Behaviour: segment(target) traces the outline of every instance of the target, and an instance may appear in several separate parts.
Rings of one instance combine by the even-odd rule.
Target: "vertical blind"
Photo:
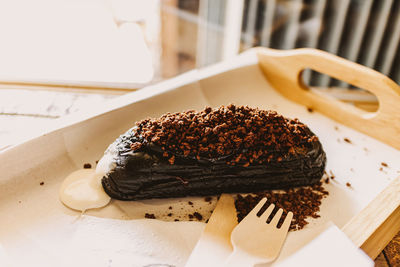
[[[209,27],[199,29],[200,38],[197,44],[198,49],[204,48],[204,52],[197,55],[198,66],[203,66],[220,60],[229,56],[230,51],[235,51],[240,46],[241,50],[256,46],[263,46],[278,49],[289,49],[305,47],[309,47],[321,49],[375,69],[390,77],[400,84],[400,52],[399,48],[400,34],[400,0],[199,0],[199,20]],[[332,86],[348,87],[348,84],[317,73],[306,72],[304,78],[310,85],[323,87]],[[220,42],[215,41],[219,39],[224,39]]]

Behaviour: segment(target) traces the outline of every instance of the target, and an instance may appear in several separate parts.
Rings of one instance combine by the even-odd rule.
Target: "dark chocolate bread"
[[[158,119],[148,119],[138,122],[135,127],[119,137],[109,148],[114,154],[115,167],[103,177],[102,182],[104,189],[111,197],[122,200],[192,196],[216,195],[222,193],[231,193],[258,192],[269,189],[283,189],[314,184],[320,180],[324,172],[326,157],[321,144],[315,134],[305,125],[296,119],[292,120],[279,115],[274,111],[269,111],[240,106],[231,105],[215,109],[207,108],[200,112],[190,111],[164,115]]]

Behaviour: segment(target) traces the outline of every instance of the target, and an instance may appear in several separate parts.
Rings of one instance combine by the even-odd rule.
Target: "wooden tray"
[[[259,63],[265,75],[272,86],[289,99],[318,111],[341,123],[375,138],[395,148],[400,150],[400,113],[398,109],[400,102],[400,87],[393,81],[384,75],[371,69],[344,59],[326,52],[315,49],[300,49],[289,51],[282,51],[263,48],[258,48]],[[367,254],[373,258],[377,256],[400,229],[400,193],[400,180],[396,179],[365,208],[355,217],[345,225],[342,229],[356,245],[361,247]],[[376,112],[367,112],[322,94],[315,90],[310,90],[302,81],[302,72],[306,69],[311,69],[349,83],[360,88],[365,89],[376,95],[380,106]]]
[[[297,117],[306,123],[319,136],[328,156],[327,171],[332,170],[336,176],[335,180],[326,186],[331,195],[322,201],[321,218],[314,220],[302,231],[290,233],[280,258],[289,256],[318,234],[325,224],[332,221],[372,257],[376,256],[399,229],[400,180],[398,170],[398,160],[400,153],[393,144],[388,145],[348,127],[330,118],[343,119],[353,108],[325,100],[324,105],[318,105],[319,98],[310,96],[310,91],[300,91],[312,100],[302,105],[292,102],[273,89],[274,82],[265,66],[269,64],[263,51],[256,49],[245,53],[230,61],[189,73],[113,100],[105,107],[94,107],[90,114],[76,114],[59,120],[52,131],[0,152],[0,243],[11,261],[17,266],[35,265],[46,266],[59,266],[67,262],[71,265],[82,265],[82,257],[87,265],[108,266],[110,258],[116,266],[125,260],[123,253],[114,251],[121,245],[129,245],[129,260],[136,259],[137,266],[142,266],[146,263],[166,263],[183,266],[204,227],[204,223],[194,222],[167,222],[156,220],[141,220],[146,212],[162,214],[170,206],[185,208],[184,214],[193,211],[187,204],[188,199],[171,199],[128,202],[114,201],[104,209],[90,211],[85,217],[63,206],[58,199],[59,186],[65,176],[72,171],[81,168],[85,162],[95,165],[109,143],[139,120],[149,116],[154,117],[164,113],[193,109],[202,109],[205,105],[216,106],[232,103],[276,110],[287,117]],[[311,56],[320,61],[326,60],[324,53],[301,50],[288,53],[294,57],[305,58]],[[202,198],[190,198],[196,209],[202,207],[204,212],[211,210],[215,204],[206,204]],[[379,98],[381,107],[398,103],[395,97]],[[371,129],[384,128],[392,132],[393,124],[375,126],[371,124]],[[344,60],[329,56],[330,64],[344,64]],[[382,85],[398,94],[398,89],[389,81]],[[163,228],[163,234],[143,236],[141,232],[148,230],[158,234]],[[350,123],[358,118],[352,118],[347,124],[357,129],[358,125],[370,122]],[[364,73],[364,68],[354,64],[357,73]],[[313,107],[317,112],[310,113],[304,105]],[[121,235],[121,228],[129,230],[129,235]],[[310,67],[320,71],[316,66],[308,64],[297,68]],[[377,113],[387,116],[388,107]],[[381,161],[389,165],[380,171]],[[146,249],[133,245],[146,243]],[[352,144],[343,141],[344,137],[350,139]],[[351,182],[351,188],[346,186],[346,182]],[[337,112],[343,116],[330,115]],[[77,254],[77,247],[83,253]],[[65,256],[65,250],[71,253]]]

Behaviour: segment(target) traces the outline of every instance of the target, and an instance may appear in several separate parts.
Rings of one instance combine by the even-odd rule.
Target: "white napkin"
[[[326,267],[344,267],[348,266],[351,267],[355,266],[360,267],[365,267],[374,266],[374,262],[360,249],[354,245],[350,239],[335,225],[331,225],[328,229],[321,233],[320,235],[290,257],[282,262],[278,263],[273,266],[286,267],[298,266],[317,267],[323,266]]]
[[[126,266],[141,267],[154,264],[154,266],[183,266],[195,245],[200,235],[204,228],[205,224],[198,222],[165,222],[157,220],[146,219],[134,220],[120,220],[99,218],[90,216],[84,216],[76,223],[79,223],[77,230],[72,238],[71,243],[67,251],[63,266],[85,266],[108,267]]]
[[[2,245],[0,243],[0,266],[8,267],[15,266],[11,264],[11,262],[8,257]]]

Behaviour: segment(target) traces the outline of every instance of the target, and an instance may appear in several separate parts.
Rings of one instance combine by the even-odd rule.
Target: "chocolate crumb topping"
[[[311,147],[313,142],[317,142],[318,138],[302,123],[297,119],[288,119],[273,111],[262,110],[245,106],[236,106],[232,104],[226,107],[222,106],[216,109],[208,107],[199,112],[189,111],[178,113],[168,113],[157,119],[146,119],[137,123],[134,131],[137,142],[133,142],[130,147],[134,152],[139,151],[147,144],[155,144],[161,148],[163,157],[168,159],[170,164],[174,164],[177,156],[195,159],[226,159],[227,165],[237,165],[245,167],[254,164],[264,164],[272,161],[279,162],[283,160],[286,155],[299,153]]]

